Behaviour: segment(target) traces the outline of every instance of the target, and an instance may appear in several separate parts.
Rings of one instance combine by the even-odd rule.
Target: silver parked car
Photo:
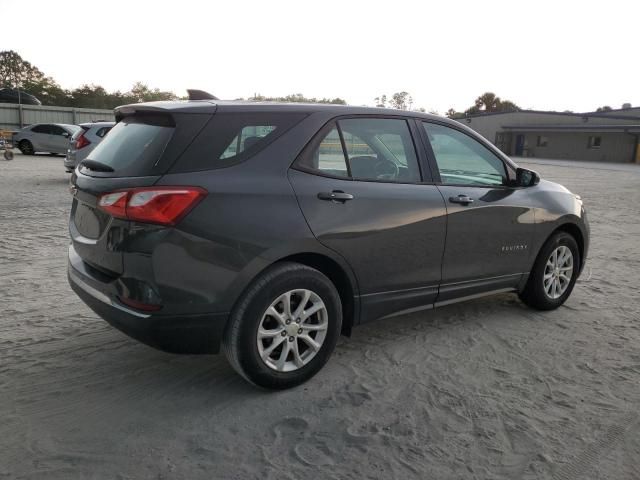
[[[115,122],[102,121],[98,122],[80,124],[80,129],[70,138],[66,157],[64,161],[64,165],[67,172],[72,172],[79,163],[84,160],[103,139],[115,124]]]
[[[26,155],[32,155],[38,152],[48,152],[56,154],[65,154],[68,148],[69,139],[82,128],[76,125],[60,124],[33,124],[18,131],[13,137],[13,144],[17,146],[22,153]]]

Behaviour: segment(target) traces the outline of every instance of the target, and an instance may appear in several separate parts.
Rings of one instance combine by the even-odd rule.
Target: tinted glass
[[[48,134],[51,132],[50,125],[43,124],[41,125],[37,125],[32,128],[31,131],[35,133]]]
[[[219,168],[243,161],[256,154],[266,147],[274,140],[303,119],[307,114],[295,113],[216,113],[175,165],[173,171],[184,172]],[[107,138],[113,135],[112,131]]]
[[[401,119],[359,118],[341,120],[338,122],[343,134],[352,177],[356,179],[398,182],[419,182],[421,178],[415,149],[407,122]]]
[[[488,186],[506,184],[507,178],[504,163],[494,154],[476,140],[458,130],[440,125],[423,122],[424,129],[427,133],[433,151],[443,184],[468,185]]]
[[[96,132],[96,136],[100,137],[104,137],[111,129],[113,127],[103,127],[97,130],[99,131]]]
[[[51,125],[50,128],[50,134],[54,135],[58,135],[60,136],[68,132],[61,127],[56,125]]]
[[[146,172],[150,166],[158,161],[173,133],[174,129],[170,118],[162,116],[134,116],[125,118],[114,126],[109,134],[89,155],[87,159],[96,161],[109,166],[117,173],[126,170],[126,175],[135,176]]]
[[[225,150],[220,156],[220,159],[232,158],[238,155],[260,141],[265,138],[276,129],[276,125],[250,125],[242,127],[240,132],[230,143]]]
[[[348,177],[348,170],[338,130],[334,123],[329,128],[324,130],[326,133],[322,134],[311,143],[311,148],[306,150],[297,163],[300,166],[306,170],[313,170],[326,175],[342,177]]]

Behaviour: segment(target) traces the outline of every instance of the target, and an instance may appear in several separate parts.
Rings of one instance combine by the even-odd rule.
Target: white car
[[[80,130],[75,133],[69,140],[67,153],[64,161],[64,165],[67,172],[72,172],[79,163],[88,157],[89,154],[103,139],[115,124],[116,122],[106,121],[80,124]]]
[[[32,155],[38,152],[48,152],[58,154],[65,154],[68,148],[69,138],[82,128],[76,125],[60,124],[33,124],[18,131],[13,137],[13,144],[25,155]]]

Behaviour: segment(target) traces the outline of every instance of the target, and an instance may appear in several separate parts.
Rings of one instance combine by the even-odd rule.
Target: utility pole
[[[23,120],[23,113],[21,101],[21,97],[20,88],[18,84],[17,87],[18,96],[19,114],[19,119],[20,129],[22,129],[24,125]]]

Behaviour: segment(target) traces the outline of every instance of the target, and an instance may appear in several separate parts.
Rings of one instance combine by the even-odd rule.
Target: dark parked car
[[[21,90],[19,92],[17,89],[5,88],[0,88],[0,103],[11,103],[15,104],[36,105],[41,105],[41,101],[34,96],[28,93]]]
[[[127,334],[154,347],[173,352],[212,353],[222,347],[233,367],[249,381],[268,388],[284,388],[299,384],[319,371],[331,354],[340,333],[349,334],[353,326],[375,319],[413,312],[497,292],[517,292],[526,305],[545,310],[563,305],[583,268],[589,244],[589,230],[582,200],[560,185],[540,179],[536,173],[519,167],[483,138],[457,122],[436,116],[396,110],[322,105],[250,103],[206,100],[129,105],[116,108],[117,125],[76,169],[71,178],[73,201],[70,221],[69,278],[72,288],[96,313]]]

